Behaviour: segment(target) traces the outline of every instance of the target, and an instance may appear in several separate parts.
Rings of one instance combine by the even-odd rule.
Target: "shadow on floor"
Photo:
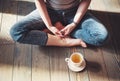
[[[36,9],[35,4],[34,2],[24,1],[22,1],[18,0],[20,1],[12,0],[0,0],[0,14],[1,12],[4,13],[11,14],[15,14],[24,16],[28,14],[32,11]]]
[[[111,50],[114,50],[116,54],[117,58],[119,61],[117,62],[120,62],[120,40],[119,42],[120,38],[120,35],[119,37],[120,33],[119,30],[120,32],[120,21],[119,23],[120,19],[120,13],[116,13],[104,12],[95,11],[91,11],[91,13],[97,17],[106,27],[108,30],[110,37],[110,39],[108,43],[104,46],[108,51],[109,52],[111,52]]]

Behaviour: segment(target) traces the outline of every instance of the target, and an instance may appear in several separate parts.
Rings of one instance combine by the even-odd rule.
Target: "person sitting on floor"
[[[36,9],[29,14],[24,17],[24,18],[13,25],[10,31],[11,36],[13,39],[13,40],[21,43],[28,44],[44,46],[68,46],[66,47],[73,46],[78,46],[87,47],[87,43],[88,44],[96,46],[100,46],[104,44],[108,37],[108,32],[104,25],[96,18],[91,14],[88,12],[88,8],[90,4],[91,0],[35,0],[36,8],[38,9]]]

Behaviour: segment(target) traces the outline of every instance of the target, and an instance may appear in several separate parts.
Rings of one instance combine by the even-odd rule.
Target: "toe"
[[[86,48],[87,47],[86,43],[81,40],[81,42],[80,42],[82,47]]]

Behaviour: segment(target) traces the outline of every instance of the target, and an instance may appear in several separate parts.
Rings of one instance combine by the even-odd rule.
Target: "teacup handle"
[[[68,62],[69,62],[69,58],[65,58],[65,61]]]

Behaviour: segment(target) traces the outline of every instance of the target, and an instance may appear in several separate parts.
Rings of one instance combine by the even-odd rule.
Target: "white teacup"
[[[69,69],[71,69],[71,70],[76,72],[81,71],[85,68],[86,64],[86,63],[82,54],[78,52],[75,52],[71,54],[70,58],[66,58],[65,60],[68,64]]]

